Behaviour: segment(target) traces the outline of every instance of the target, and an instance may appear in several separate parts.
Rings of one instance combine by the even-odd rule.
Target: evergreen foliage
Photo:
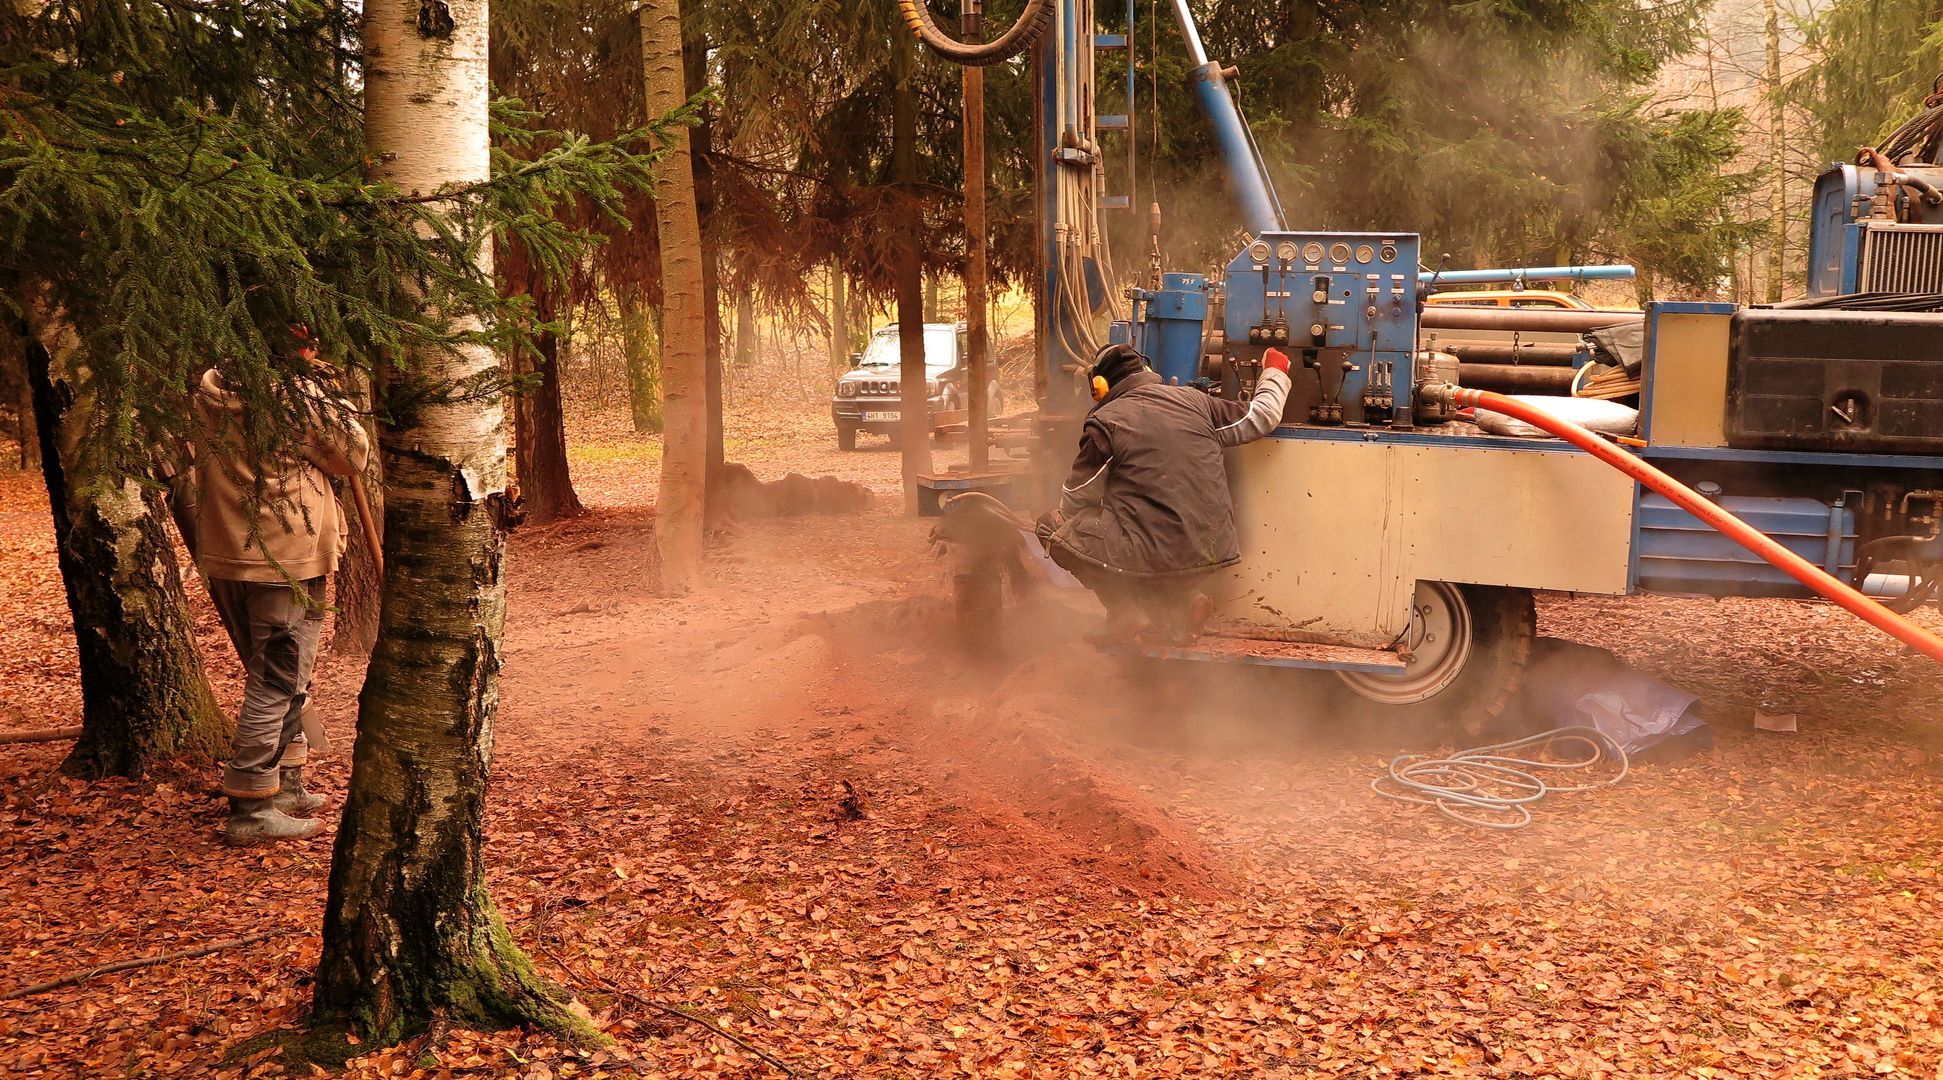
[[[1824,161],[1852,161],[1859,146],[1875,146],[1901,122],[1921,110],[1943,74],[1943,5],[1930,0],[1837,0],[1807,27],[1807,43],[1817,60],[1788,86],[1790,98],[1805,111],[1810,144]]]
[[[364,178],[356,24],[344,7],[307,0],[57,0],[36,15],[0,14],[0,89],[7,113],[0,134],[0,269],[7,303],[35,302],[71,321],[84,340],[91,429],[86,448],[114,473],[148,475],[153,449],[187,431],[189,394],[211,364],[246,401],[241,451],[260,461],[284,449],[308,416],[293,388],[310,373],[294,354],[291,324],[307,325],[341,365],[389,364],[391,396],[375,405],[381,419],[482,387],[437,385],[400,368],[413,353],[479,337],[500,348],[526,348],[535,324],[522,297],[501,297],[474,257],[496,234],[515,238],[544,273],[564,273],[598,240],[557,213],[568,202],[618,217],[626,193],[644,187],[659,147],[655,129],[688,119],[674,116],[603,142],[535,130],[534,113],[509,100],[496,103],[493,179],[462,189],[408,194]]]

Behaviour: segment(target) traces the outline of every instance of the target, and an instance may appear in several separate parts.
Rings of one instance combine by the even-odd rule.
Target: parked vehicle
[[[863,431],[897,437],[901,419],[900,338],[896,325],[878,328],[862,353],[851,356],[853,369],[838,378],[830,407],[840,450],[855,450],[857,432]],[[969,364],[968,336],[962,324],[926,323],[924,332],[927,396],[932,428],[965,421],[969,404],[966,386]],[[987,364],[991,375],[986,389],[990,412],[997,415],[1002,405],[994,365]]]
[[[1456,305],[1527,309],[1563,309],[1588,310],[1594,306],[1579,298],[1564,292],[1531,289],[1527,290],[1461,290],[1438,292],[1425,298],[1425,304],[1433,306]]]

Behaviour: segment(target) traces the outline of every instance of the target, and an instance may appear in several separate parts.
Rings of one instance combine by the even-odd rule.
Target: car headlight
[[[844,381],[838,384],[836,390],[838,398],[852,398],[856,397],[858,388],[856,382]]]

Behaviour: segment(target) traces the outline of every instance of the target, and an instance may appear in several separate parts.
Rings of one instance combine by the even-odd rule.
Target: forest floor
[[[882,498],[867,515],[756,522],[717,539],[707,587],[675,601],[652,596],[651,500],[659,445],[595,417],[576,420],[573,466],[589,515],[513,537],[505,672],[487,831],[490,888],[515,937],[617,1042],[586,1052],[534,1034],[436,1030],[353,1061],[354,1076],[1136,1076],[1199,1075],[1936,1076],[1943,1065],[1939,888],[1943,677],[1825,605],[1543,597],[1544,632],[1602,646],[1704,698],[1715,746],[1671,763],[1638,765],[1621,785],[1545,802],[1526,831],[1488,834],[1370,796],[1397,735],[1351,718],[1315,680],[1252,680],[1237,693],[1192,686],[1166,708],[1083,641],[1087,613],[1053,603],[1013,619],[1027,635],[1009,660],[971,662],[953,644],[943,569],[926,550],[927,525],[896,514],[897,457],[880,442],[840,455],[825,415],[737,416],[730,454],[768,480],[790,469],[866,481]],[[202,767],[136,784],[86,785],[57,776],[62,744],[0,745],[0,994],[79,968],[285,929],[265,942],[0,1002],[0,1076],[285,1075],[258,1037],[300,1025],[311,994],[332,836],[242,852],[220,844],[223,807]],[[0,730],[78,723],[74,650],[38,477],[0,471]],[[359,664],[329,655],[317,695],[335,733],[353,731]],[[204,656],[225,705],[239,697],[238,671],[197,583],[191,583]],[[312,767],[313,788],[341,801],[350,759],[342,746]],[[1793,735],[1752,730],[1758,705],[1800,716]]]

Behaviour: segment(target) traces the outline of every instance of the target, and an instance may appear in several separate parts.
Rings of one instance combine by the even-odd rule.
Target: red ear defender
[[[1091,391],[1094,401],[1102,401],[1108,395],[1110,388],[1108,381],[1102,376],[1095,375],[1091,380]]]

